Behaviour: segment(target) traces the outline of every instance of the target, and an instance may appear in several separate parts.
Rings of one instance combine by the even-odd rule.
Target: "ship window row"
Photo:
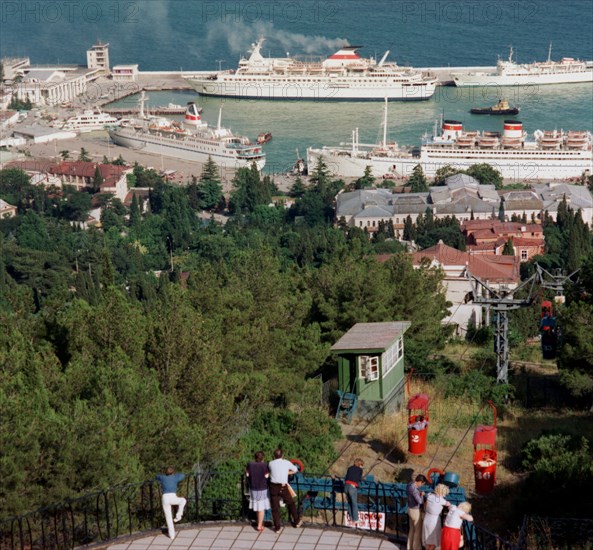
[[[496,157],[503,156],[514,156],[521,159],[545,157],[546,159],[561,158],[568,156],[580,158],[579,157],[583,156],[578,153],[583,150],[567,151],[527,151],[523,149],[519,150],[514,150],[507,151],[495,149],[485,149],[481,150],[472,150],[472,155],[492,156],[494,153]],[[446,151],[446,155],[455,155],[459,157],[465,157],[467,154],[467,150],[461,149],[460,150],[452,149]],[[435,150],[431,150],[430,153],[438,154],[443,152],[442,148]]]
[[[271,78],[259,79],[238,77],[237,80],[240,80],[245,83],[252,83],[261,84],[270,82],[271,83],[281,83],[288,82],[292,83],[299,82],[313,82],[332,83],[336,82],[341,83],[351,83],[353,79],[335,79],[297,78],[286,78],[282,79],[278,78]],[[371,83],[375,84],[380,77],[376,77],[372,79],[365,79],[357,78],[356,83]],[[390,78],[389,80],[393,82],[409,82],[411,78]],[[380,80],[387,80],[387,77],[382,77],[381,75]]]
[[[164,147],[173,148],[171,149],[187,150],[187,148],[185,147],[181,147],[177,146],[167,143],[163,144],[160,144]],[[214,152],[214,156],[221,156],[225,158],[228,158],[234,156],[232,155],[226,155],[216,154],[217,148],[209,148],[208,151]],[[263,158],[263,155],[256,154],[252,155],[243,155],[240,153],[237,155],[240,156],[246,157],[248,156],[254,159],[261,158]],[[193,148],[197,147],[195,144]]]

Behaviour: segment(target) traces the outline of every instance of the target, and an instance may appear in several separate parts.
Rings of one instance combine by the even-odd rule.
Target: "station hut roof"
[[[357,323],[331,347],[331,351],[335,352],[344,351],[370,350],[378,350],[383,351],[389,348],[411,325],[410,321],[392,322]]]

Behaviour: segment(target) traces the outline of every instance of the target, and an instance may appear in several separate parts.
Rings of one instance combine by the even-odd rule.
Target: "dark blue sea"
[[[326,0],[235,0],[231,1],[145,0],[25,0],[1,0],[0,5],[0,57],[29,56],[33,64],[86,63],[86,51],[97,39],[110,44],[110,64],[138,63],[141,70],[201,70],[236,67],[238,60],[261,34],[267,37],[263,52],[272,56],[293,55],[327,56],[346,43],[363,46],[360,54],[379,58],[390,49],[390,60],[417,67],[495,65],[498,56],[506,58],[511,44],[518,62],[545,61],[551,43],[553,60],[568,57],[593,60],[593,1],[589,0]],[[389,106],[389,137],[403,144],[418,145],[422,134],[430,131],[439,115],[460,119],[472,129],[500,129],[502,119],[469,115],[469,107],[491,105],[502,95],[521,108],[520,116],[526,130],[564,128],[593,130],[593,84],[543,86],[536,89],[469,89],[441,88],[429,102],[393,103]],[[275,137],[267,146],[269,171],[282,171],[294,162],[297,149],[302,157],[308,145],[334,144],[349,139],[353,128],[359,127],[361,141],[376,141],[382,116],[382,103],[339,103],[243,101],[224,101],[223,124],[252,137],[263,131],[271,131]],[[197,99],[196,94],[188,92],[151,93],[150,103],[154,105]],[[198,98],[206,119],[214,123],[222,100]]]

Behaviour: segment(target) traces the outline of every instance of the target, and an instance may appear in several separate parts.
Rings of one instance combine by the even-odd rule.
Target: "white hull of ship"
[[[193,88],[201,95],[247,99],[286,100],[344,100],[359,101],[364,100],[381,101],[385,99],[403,101],[420,101],[430,99],[434,94],[436,87],[436,81],[428,81],[404,83],[386,81],[385,84],[368,85],[351,82],[339,82],[329,78],[321,82],[313,82],[287,78],[286,82],[278,83],[270,82],[263,77],[255,81],[254,76],[250,82],[222,80],[219,76],[219,80],[199,79],[187,79]]]
[[[452,75],[455,85],[459,87],[482,86],[507,86],[546,85],[576,83],[593,82],[593,68],[583,72],[565,73],[506,75],[500,75],[483,73],[465,74],[458,73]]]
[[[209,144],[206,150],[200,150],[197,145],[188,144],[175,138],[166,138],[135,133],[124,129],[116,128],[109,130],[109,134],[114,143],[132,149],[195,162],[204,163],[211,157],[214,162],[221,167],[230,169],[245,168],[251,168],[254,159],[243,159],[229,153],[227,148],[216,142]],[[255,160],[257,168],[261,171],[265,165],[265,158]]]
[[[409,177],[416,165],[420,165],[427,177],[434,177],[438,169],[447,165],[464,170],[475,164],[487,163],[497,169],[505,180],[521,181],[526,180],[570,179],[593,173],[593,154],[591,150],[566,151],[548,151],[536,150],[527,152],[502,150],[498,156],[496,151],[477,150],[473,151],[463,150],[445,151],[423,146],[420,157],[410,156],[406,158],[362,156],[353,156],[345,151],[328,148],[307,149],[307,160],[310,171],[314,169],[317,159],[321,156],[331,172],[338,177],[358,178],[363,176],[366,167],[371,166],[373,175],[380,178],[390,173],[398,177]]]

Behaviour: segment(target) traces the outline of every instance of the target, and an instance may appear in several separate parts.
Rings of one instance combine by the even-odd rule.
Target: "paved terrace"
[[[181,550],[190,549],[203,550],[207,549],[254,550],[393,550],[403,549],[406,545],[399,545],[382,536],[369,534],[359,530],[346,529],[342,530],[313,527],[294,528],[289,525],[284,527],[278,535],[269,527],[259,534],[251,525],[223,524],[201,526],[203,527],[182,526],[177,529],[176,539],[172,540],[166,535],[158,532],[120,539],[100,547],[112,550],[161,550],[170,549]]]

